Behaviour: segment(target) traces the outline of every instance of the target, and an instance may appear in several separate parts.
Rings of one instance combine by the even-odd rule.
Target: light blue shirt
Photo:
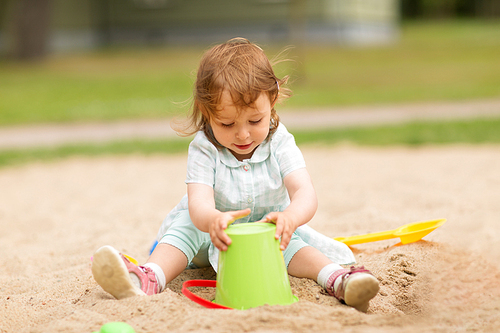
[[[294,137],[286,130],[285,126],[280,124],[277,130],[272,136],[257,147],[250,159],[238,161],[228,149],[224,148],[220,150],[210,143],[202,132],[198,133],[190,146],[189,152],[186,183],[200,183],[205,184],[213,188],[216,208],[221,211],[233,211],[250,208],[253,213],[235,223],[252,222],[262,219],[266,214],[276,211],[283,211],[290,203],[287,190],[284,184],[284,178],[291,172],[301,168],[305,168],[305,162],[301,152],[295,143]]]

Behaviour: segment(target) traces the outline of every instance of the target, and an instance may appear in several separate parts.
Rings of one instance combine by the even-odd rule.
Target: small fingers
[[[212,240],[213,245],[220,251],[227,251],[227,245],[223,243],[219,240]]]
[[[211,235],[211,240],[215,247],[222,251],[226,251],[228,247],[231,243],[231,240],[227,234],[223,231],[219,233],[213,233],[215,234]]]
[[[251,209],[249,208],[247,208],[247,209],[229,212],[228,212],[232,218],[227,224],[225,228],[223,229],[226,229],[228,225],[232,224],[235,221],[239,219],[249,215],[251,213]]]
[[[223,221],[221,221],[217,223],[214,223],[213,228],[209,231],[211,239],[211,240],[215,247],[222,251],[226,251],[228,246],[231,244],[231,240],[229,236],[224,231],[227,227],[227,222]]]
[[[285,250],[289,243],[293,234],[294,230],[289,221],[281,214],[275,212],[267,215],[265,220],[268,222],[275,223],[276,225],[275,239],[281,239],[280,244],[280,249]]]
[[[267,215],[263,221],[263,222],[274,223],[276,226],[275,239],[279,239],[281,236],[283,226],[279,223],[279,215],[275,213],[271,213]]]
[[[293,234],[293,230],[288,226],[286,226],[283,231],[281,237],[280,248],[283,252],[284,251],[290,242],[291,238]]]

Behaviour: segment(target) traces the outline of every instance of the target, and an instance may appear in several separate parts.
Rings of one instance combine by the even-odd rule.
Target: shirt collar
[[[227,148],[223,148],[219,150],[219,158],[222,163],[229,167],[239,167],[245,164],[249,163],[253,164],[262,162],[268,158],[270,154],[270,146],[271,138],[268,138],[257,147],[254,152],[251,158],[242,161],[238,161],[231,152]]]

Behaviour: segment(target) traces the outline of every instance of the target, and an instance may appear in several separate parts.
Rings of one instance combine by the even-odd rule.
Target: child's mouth
[[[252,144],[251,142],[250,144],[242,145],[236,145],[235,143],[236,148],[238,148],[240,150],[246,150],[250,148]]]

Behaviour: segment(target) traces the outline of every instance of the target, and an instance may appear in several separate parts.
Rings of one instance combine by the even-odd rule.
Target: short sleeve
[[[295,142],[295,140],[292,134],[288,132],[284,125],[280,124],[277,130],[273,135],[271,145],[271,149],[279,165],[282,179],[283,178],[290,173],[298,169],[306,167],[305,161],[301,152]]]
[[[217,148],[208,140],[203,132],[198,132],[197,134],[189,146],[187,166],[187,174],[185,184],[194,183],[201,183],[213,187],[215,183],[215,175],[216,161],[218,154]]]

